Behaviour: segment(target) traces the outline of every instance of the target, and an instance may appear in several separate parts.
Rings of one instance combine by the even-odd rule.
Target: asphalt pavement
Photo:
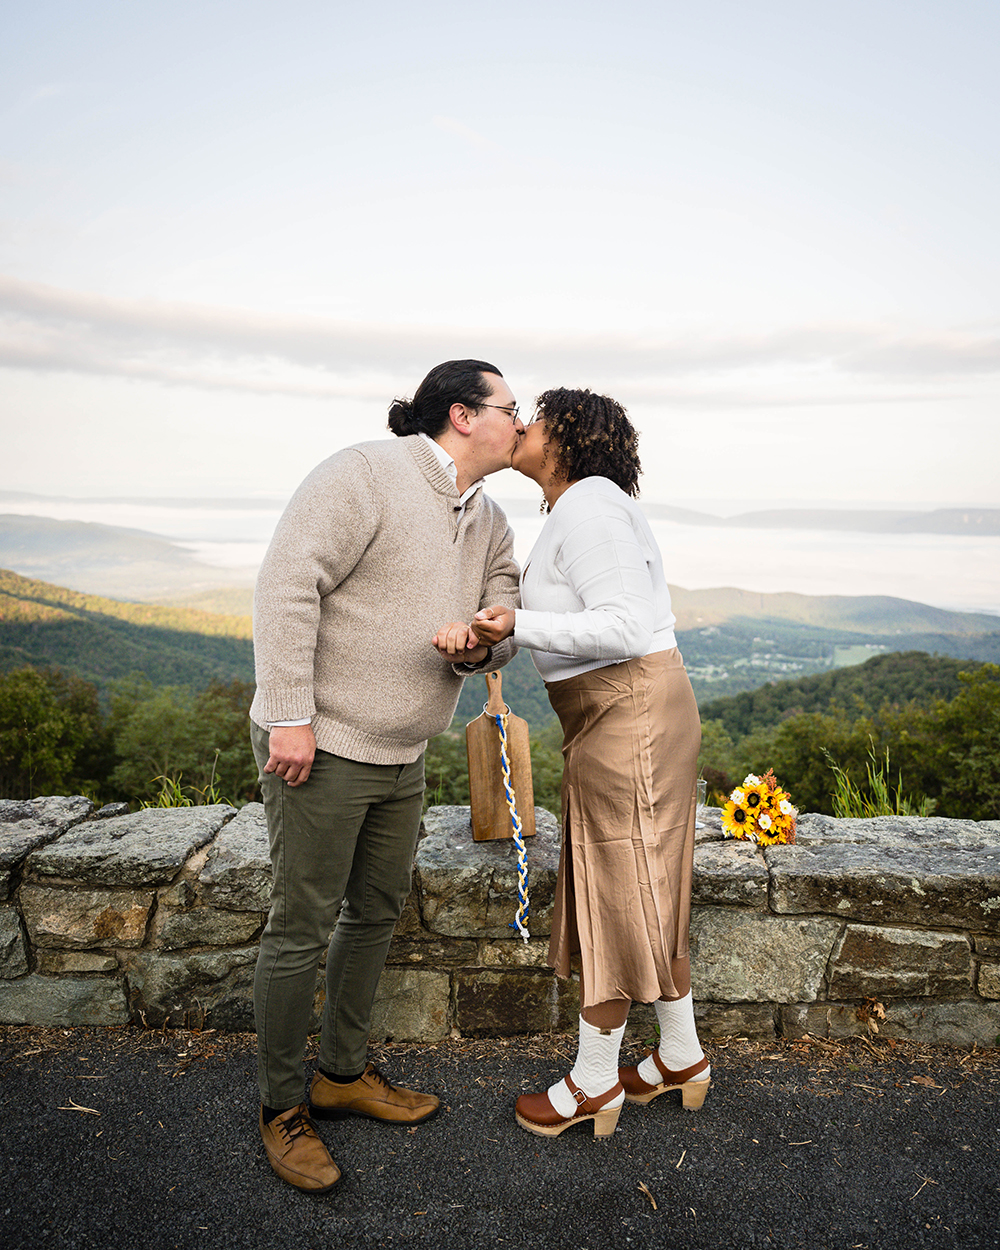
[[[47,1030],[0,1028],[0,1242],[5,1247],[108,1248],[139,1244],[152,1250],[434,1246],[457,1250],[491,1247],[682,1247],[694,1250],[734,1246],[851,1250],[1000,1247],[1000,1052],[948,1050],[879,1041],[754,1043],[734,1041],[710,1046],[714,1082],[701,1112],[683,1112],[677,1093],[624,1109],[613,1138],[597,1141],[585,1125],[548,1140],[526,1133],[514,1123],[513,1100],[524,1090],[544,1088],[568,1069],[575,1040],[556,1037],[373,1047],[372,1057],[393,1082],[438,1093],[444,1106],[437,1117],[412,1129],[353,1119],[317,1124],[344,1176],[326,1196],[306,1196],[270,1172],[259,1138],[252,1036],[122,1029]]]

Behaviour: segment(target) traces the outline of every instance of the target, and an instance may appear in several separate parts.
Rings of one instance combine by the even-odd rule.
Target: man
[[[279,523],[258,577],[253,607],[257,691],[250,711],[252,741],[260,773],[274,871],[271,904],[255,975],[255,1006],[261,1098],[260,1129],[269,1162],[279,1177],[300,1188],[321,1193],[334,1185],[341,1174],[315,1130],[312,1118],[355,1114],[398,1123],[418,1123],[438,1110],[436,1097],[392,1087],[366,1058],[372,1003],[394,928],[408,894],[424,789],[423,756],[426,740],[449,726],[465,674],[503,665],[514,652],[509,642],[488,650],[466,625],[482,606],[517,604],[518,576],[507,519],[481,489],[484,476],[507,466],[523,432],[513,394],[495,367],[482,361],[451,361],[432,369],[411,400],[394,401],[388,425],[399,438],[361,444],[334,454],[305,478]],[[302,1061],[319,965],[330,933],[319,1063],[307,1103]]]

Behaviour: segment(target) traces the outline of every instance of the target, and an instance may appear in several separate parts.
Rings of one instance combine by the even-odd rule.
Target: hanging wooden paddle
[[[523,837],[535,835],[534,803],[528,728],[526,721],[509,713],[502,696],[501,674],[495,671],[485,675],[489,695],[483,714],[466,726],[473,836],[475,841],[495,840],[514,837],[511,808],[508,797],[501,752],[501,727],[497,722],[497,716],[506,719],[506,752],[509,763],[510,783],[513,789]]]

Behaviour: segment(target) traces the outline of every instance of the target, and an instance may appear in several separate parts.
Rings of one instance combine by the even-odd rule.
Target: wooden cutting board
[[[513,826],[505,788],[501,757],[500,732],[495,716],[507,711],[502,695],[501,674],[495,671],[485,674],[489,698],[482,715],[466,726],[473,836],[475,841],[494,840],[513,837]],[[516,809],[520,818],[522,836],[535,835],[534,803],[528,728],[526,721],[513,715],[507,715],[507,750]]]

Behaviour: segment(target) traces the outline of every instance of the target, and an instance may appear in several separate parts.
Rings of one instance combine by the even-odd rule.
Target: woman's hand
[[[513,634],[515,626],[515,610],[501,605],[495,605],[477,612],[471,626],[478,638],[490,645],[494,645]]]

